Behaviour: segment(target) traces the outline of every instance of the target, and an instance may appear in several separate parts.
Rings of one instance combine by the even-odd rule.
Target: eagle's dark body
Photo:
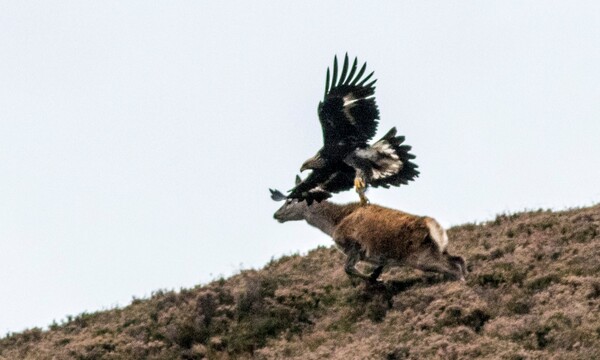
[[[392,128],[383,138],[371,145],[367,143],[376,135],[379,117],[379,112],[374,96],[376,79],[368,83],[374,72],[363,78],[366,68],[366,62],[357,73],[357,58],[350,68],[347,54],[338,80],[337,58],[335,57],[330,87],[330,73],[327,69],[325,93],[323,101],[319,103],[318,113],[323,132],[324,145],[315,156],[307,160],[302,166],[301,171],[311,169],[311,173],[304,181],[297,180],[296,186],[291,190],[287,198],[300,200],[306,200],[310,203],[323,200],[338,192],[356,187],[363,200],[364,185],[389,187],[404,184],[418,176],[417,165],[411,162],[415,157],[409,153],[411,146],[403,145],[404,137],[396,137],[396,129]],[[362,184],[362,193],[360,189],[358,184]]]

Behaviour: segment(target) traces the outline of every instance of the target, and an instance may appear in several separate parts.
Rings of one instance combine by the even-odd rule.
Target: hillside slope
[[[0,339],[0,359],[200,359],[204,357],[218,359],[241,358],[274,359],[422,359],[429,358],[452,359],[476,358],[499,359],[599,359],[600,352],[600,205],[588,208],[555,213],[543,211],[498,216],[495,221],[479,225],[470,224],[452,228],[449,232],[451,253],[465,256],[471,272],[466,283],[442,281],[437,275],[427,275],[411,269],[393,269],[383,274],[384,285],[368,288],[363,284],[353,285],[342,269],[343,256],[334,248],[319,248],[304,256],[288,256],[272,262],[260,271],[245,271],[231,278],[181,292],[157,292],[149,299],[135,301],[125,308],[80,315],[47,331],[34,329]]]

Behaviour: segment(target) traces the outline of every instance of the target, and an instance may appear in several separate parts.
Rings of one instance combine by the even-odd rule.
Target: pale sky
[[[358,56],[378,78],[376,95],[381,114],[378,138],[395,125],[416,154],[422,176],[406,187],[369,191],[370,201],[418,214],[432,215],[448,226],[491,219],[498,213],[528,209],[585,206],[600,202],[600,1],[294,1],[4,1],[0,5],[0,335],[75,315],[128,304],[133,296],[148,297],[153,290],[189,287],[251,267],[262,267],[270,258],[331,244],[330,238],[304,223],[277,224],[271,217],[279,205],[269,199],[268,187],[289,190],[302,162],[321,148],[322,140],[316,109],[324,90],[325,72],[336,54]],[[334,201],[358,200],[353,192],[334,197]]]

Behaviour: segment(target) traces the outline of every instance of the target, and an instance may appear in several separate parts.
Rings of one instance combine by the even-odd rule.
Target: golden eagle
[[[411,147],[403,144],[404,136],[396,136],[396,128],[392,129],[378,141],[371,145],[367,143],[375,134],[378,126],[379,112],[374,96],[376,79],[369,82],[374,72],[364,77],[366,63],[358,70],[356,57],[351,67],[346,53],[339,79],[337,55],[334,59],[331,81],[329,67],[327,71],[324,99],[318,106],[318,114],[322,128],[324,144],[317,154],[304,162],[300,170],[313,170],[305,180],[297,178],[296,185],[286,197],[278,191],[271,190],[274,199],[280,200],[284,198],[301,200],[306,200],[309,205],[314,201],[321,201],[330,197],[334,193],[350,189],[354,186],[360,197],[362,205],[368,202],[364,194],[367,185],[378,187],[401,186],[419,175],[417,165],[410,161],[416,157],[409,153]]]

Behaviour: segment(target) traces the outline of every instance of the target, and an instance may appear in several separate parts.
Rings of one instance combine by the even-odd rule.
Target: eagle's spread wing
[[[410,181],[415,179],[419,175],[418,166],[411,161],[415,156],[410,153],[411,146],[404,144],[405,136],[396,136],[396,129],[392,128],[385,136],[369,147],[357,149],[348,155],[344,160],[349,165],[355,168],[360,176],[364,176],[367,183],[374,187],[384,187],[406,185]]]
[[[324,100],[319,103],[318,114],[322,127],[325,147],[330,146],[354,146],[360,144],[366,144],[376,133],[379,117],[379,113],[374,96],[375,87],[373,86],[377,80],[368,82],[373,75],[373,71],[365,77],[366,63],[357,72],[357,57],[349,69],[348,55],[346,53],[341,73],[338,80],[338,66],[337,57],[334,57],[333,72],[330,84],[330,76],[329,67],[327,71]]]
[[[353,188],[353,182],[355,175],[355,169],[343,163],[338,169],[332,172],[326,172],[322,170],[313,170],[306,179],[297,182],[296,186],[292,189],[287,197],[300,200],[298,201],[306,200],[309,205],[314,201],[320,202],[332,196],[331,193],[335,193]]]
[[[396,132],[394,128],[379,141],[372,146],[376,148],[380,145],[380,148],[387,149],[387,153],[392,155],[381,162],[383,169],[379,169],[372,174],[380,176],[372,176],[369,182],[370,186],[389,188],[390,185],[394,186],[407,185],[408,181],[412,181],[419,176],[418,165],[410,161],[417,157],[410,153],[412,146],[404,144],[405,136],[395,136]],[[391,166],[394,170],[393,162],[400,165],[398,171],[389,171],[386,173],[385,168]]]

